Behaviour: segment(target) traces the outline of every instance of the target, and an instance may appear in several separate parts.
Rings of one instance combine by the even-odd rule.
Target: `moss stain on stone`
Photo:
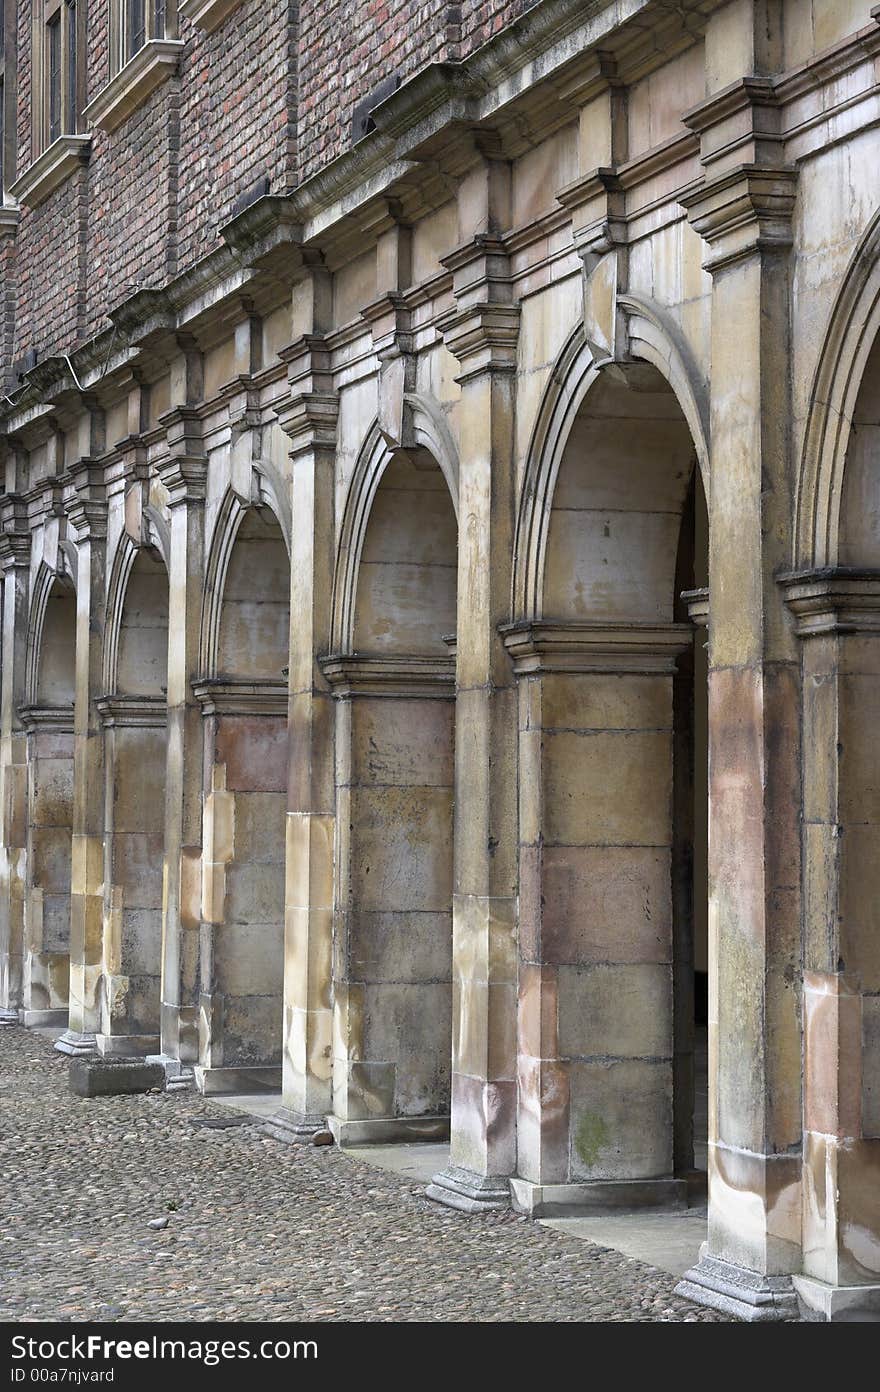
[[[597,1162],[600,1150],[607,1144],[609,1137],[607,1126],[601,1116],[594,1112],[585,1112],[580,1119],[575,1136],[575,1147],[580,1158],[588,1168],[592,1168]]]

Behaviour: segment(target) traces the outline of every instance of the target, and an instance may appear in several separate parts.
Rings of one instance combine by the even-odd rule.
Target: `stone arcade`
[[[169,1086],[278,1092],[270,1134],[293,1143],[328,1125],[340,1143],[451,1138],[451,1160],[428,1193],[469,1212],[511,1203],[532,1216],[685,1204],[708,1168],[707,1242],[682,1291],[750,1319],[880,1319],[880,15],[867,0],[554,0],[356,7],[350,27],[337,0],[184,0],[148,10],[140,47],[118,27],[125,6],[79,4],[62,132],[45,134],[38,102],[54,100],[37,5],[6,3],[4,24],[3,397],[0,1000],[3,1019],[64,1027],[57,1047],[73,1056],[161,1060]]]

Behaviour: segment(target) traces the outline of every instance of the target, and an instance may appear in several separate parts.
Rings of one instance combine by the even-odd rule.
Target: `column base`
[[[677,1295],[748,1322],[778,1322],[799,1321],[798,1303],[791,1275],[768,1276],[729,1264],[708,1254],[703,1246],[698,1264],[686,1273],[674,1290]]]
[[[856,1286],[834,1286],[804,1275],[794,1275],[793,1281],[802,1320],[810,1322],[880,1322],[880,1284]]]
[[[0,1027],[12,1026],[20,1024],[19,1011],[3,1008],[0,1011]]]
[[[68,1009],[30,1010],[25,1009],[21,1013],[21,1021],[25,1027],[30,1028],[40,1027],[49,1028],[58,1028],[67,1029],[69,1014]]]
[[[54,1049],[63,1054],[73,1057],[90,1057],[97,1056],[98,1050],[95,1034],[81,1033],[68,1029],[55,1041]]]
[[[280,1066],[230,1067],[207,1068],[196,1065],[194,1071],[197,1088],[205,1095],[281,1092],[282,1082],[282,1070]]]
[[[160,1041],[158,1035],[108,1035],[99,1033],[95,1036],[98,1049],[102,1057],[124,1059],[134,1058],[143,1059],[158,1052]]]
[[[302,1114],[282,1106],[261,1127],[261,1133],[287,1144],[310,1144],[315,1133],[326,1130],[326,1122],[324,1116],[313,1114]]]
[[[611,1211],[621,1212],[646,1209],[683,1209],[687,1207],[688,1195],[687,1180],[681,1179],[603,1181],[568,1184],[540,1185],[514,1176],[509,1182],[513,1209],[532,1218],[588,1216],[601,1216]]]
[[[450,1132],[450,1116],[383,1118],[364,1120],[345,1120],[329,1114],[326,1124],[339,1147],[350,1146],[442,1142],[448,1140]]]
[[[165,1075],[165,1092],[171,1092],[186,1091],[195,1086],[194,1068],[186,1064],[182,1064],[179,1060],[164,1054],[146,1055],[145,1062],[149,1064],[157,1064],[163,1067]]]
[[[426,1190],[426,1196],[437,1202],[466,1213],[473,1214],[509,1208],[511,1203],[509,1178],[502,1176],[482,1176],[462,1167],[452,1165],[435,1176]]]

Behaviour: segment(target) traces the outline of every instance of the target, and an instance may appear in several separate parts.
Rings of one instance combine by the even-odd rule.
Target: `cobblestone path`
[[[723,1318],[673,1296],[674,1278],[640,1263],[509,1214],[468,1218],[432,1204],[411,1181],[369,1167],[331,1148],[287,1147],[261,1136],[257,1124],[212,1130],[192,1124],[195,1118],[230,1115],[195,1094],[150,1094],[126,1098],[78,1099],[67,1092],[67,1066],[47,1039],[14,1027],[0,1030],[0,1320],[175,1320],[710,1321]],[[147,1222],[164,1216],[168,1227],[155,1232]]]

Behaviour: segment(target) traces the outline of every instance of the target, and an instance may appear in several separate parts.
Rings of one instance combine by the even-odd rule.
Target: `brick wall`
[[[33,347],[40,356],[65,351],[108,326],[107,311],[140,286],[160,285],[213,249],[238,197],[267,175],[272,193],[287,192],[350,147],[354,106],[392,74],[403,82],[430,62],[463,58],[528,7],[526,0],[247,0],[210,35],[182,19],[180,35],[185,45],[178,75],[165,82],[112,135],[95,129],[87,171],[71,177],[37,209],[23,208],[13,252],[7,247],[7,303],[15,305],[14,326],[5,323],[0,339],[13,345],[16,359]],[[18,175],[31,164],[31,0],[18,0]],[[89,0],[86,95],[93,101],[109,78],[108,0]]]
[[[450,39],[457,50],[459,7],[442,0],[348,0],[301,0],[298,124],[299,174],[304,180],[351,145],[352,117],[355,105],[385,79],[393,75],[404,80],[431,61],[443,61],[455,55],[450,49]]]
[[[179,224],[179,261],[183,267],[216,244],[219,227],[230,218],[234,200],[253,186],[260,177],[268,174],[272,193],[288,192],[294,181],[295,138],[296,0],[249,0],[212,34],[196,31],[184,20],[180,33],[188,44],[181,67],[181,130]]]
[[[536,0],[461,0],[461,55],[465,56],[487,41],[506,25],[510,24],[535,5]]]

